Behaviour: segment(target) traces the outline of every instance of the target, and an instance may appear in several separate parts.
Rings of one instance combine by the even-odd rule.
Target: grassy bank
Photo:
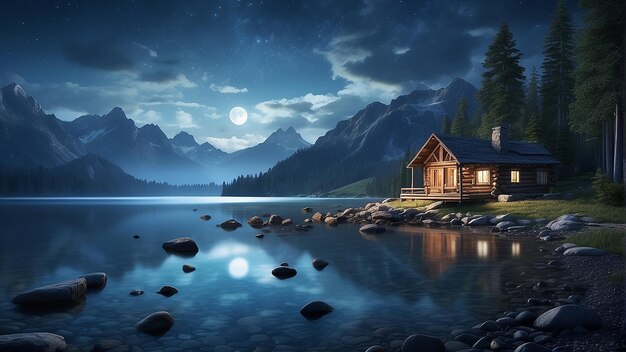
[[[583,232],[574,234],[568,237],[567,241],[575,244],[579,246],[592,247],[604,249],[608,252],[624,256],[624,242],[626,239],[626,234],[623,230],[607,229],[593,229]]]

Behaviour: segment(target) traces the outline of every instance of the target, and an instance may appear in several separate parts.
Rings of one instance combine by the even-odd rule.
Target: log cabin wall
[[[492,189],[494,186],[494,179],[498,179],[499,165],[479,164],[469,164],[467,165],[462,165],[462,186],[463,194],[468,196],[472,199],[485,199],[494,198],[491,194]],[[478,184],[476,180],[476,171],[485,169],[489,170],[491,181],[487,184]]]
[[[528,193],[548,193],[554,185],[554,174],[551,166],[531,165],[502,165],[501,169],[500,192],[505,194]],[[537,175],[538,171],[547,171],[547,184],[537,184]],[[519,183],[511,183],[511,171],[519,171]]]

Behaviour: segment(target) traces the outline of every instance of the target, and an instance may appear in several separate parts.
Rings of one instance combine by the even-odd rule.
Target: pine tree
[[[571,139],[568,122],[568,109],[574,98],[573,93],[574,82],[573,75],[575,64],[573,49],[574,45],[573,37],[574,29],[571,18],[564,0],[560,0],[554,13],[549,30],[544,42],[544,59],[542,65],[542,85],[541,90],[542,102],[541,129],[545,137],[543,141],[548,148],[556,152],[557,158],[566,166],[572,163],[573,151],[571,147]],[[557,138],[549,138],[556,135]]]
[[[456,113],[454,119],[453,118],[450,134],[460,136],[465,136],[469,135],[468,114],[468,102],[467,98],[463,96],[458,103]]]
[[[570,125],[575,132],[584,132],[601,137],[602,153],[601,162],[603,171],[613,177],[615,181],[622,180],[621,167],[613,168],[616,164],[621,165],[623,157],[623,110],[626,103],[622,100],[625,88],[624,75],[624,26],[625,6],[623,0],[605,0],[601,1],[581,0],[580,7],[584,11],[583,20],[585,26],[577,44],[576,56],[578,63],[575,73],[574,100],[570,107]],[[612,129],[617,125],[617,149],[611,137],[616,133]],[[615,149],[619,155],[612,155]]]
[[[480,137],[490,137],[492,127],[503,124],[511,124],[517,127],[524,105],[524,95],[523,82],[525,78],[523,74],[524,69],[519,63],[522,54],[516,47],[516,43],[506,23],[502,23],[499,31],[487,50],[483,64],[484,68],[482,86],[478,94],[478,99],[484,111],[479,132]]]
[[[539,143],[541,142],[541,135],[540,118],[538,112],[533,112],[529,116],[525,131],[525,139],[530,142]]]
[[[523,126],[525,126],[524,132],[524,136],[527,141],[536,142],[540,142],[541,136],[541,128],[539,119],[539,93],[538,74],[535,67],[533,65],[530,77],[526,97],[526,106]]]

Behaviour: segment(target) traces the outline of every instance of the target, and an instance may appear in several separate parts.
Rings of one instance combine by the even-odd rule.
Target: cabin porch
[[[427,193],[425,188],[414,188],[409,187],[405,188],[401,188],[400,199],[413,200],[435,200],[454,201],[458,202],[469,199],[468,195],[461,196],[461,194],[457,192],[437,193]]]

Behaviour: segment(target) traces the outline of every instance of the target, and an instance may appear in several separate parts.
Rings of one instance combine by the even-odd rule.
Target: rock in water
[[[60,304],[67,304],[75,302],[81,297],[86,290],[87,286],[87,281],[83,278],[72,280],[36,288],[17,295],[12,300],[13,303],[20,305],[38,305],[42,306]]]
[[[197,269],[193,266],[186,264],[185,263],[182,267],[183,272],[188,273],[190,273],[196,270]]]
[[[282,280],[286,279],[291,278],[297,275],[297,271],[294,269],[290,267],[286,266],[280,266],[272,270],[272,275]]]
[[[130,290],[129,294],[135,296],[143,295],[144,291],[143,290],[135,289],[131,291]]]
[[[309,207],[305,207],[300,210],[304,213],[312,212],[311,211],[313,210]]]
[[[91,273],[80,276],[80,278],[84,278],[86,280],[86,284],[88,288],[103,288],[105,287],[107,282],[107,278],[106,273],[102,272],[98,272],[94,273]]]
[[[173,325],[175,321],[171,314],[165,311],[159,311],[149,315],[137,323],[135,327],[140,331],[151,335],[160,336],[166,333]]]
[[[167,285],[165,285],[158,291],[156,292],[166,297],[170,297],[178,293],[179,291],[175,288],[171,286]]]
[[[336,217],[328,216],[329,217],[325,217],[324,222],[325,223],[330,226],[336,226],[338,225],[338,221]]]
[[[288,225],[292,225],[293,223],[292,219],[284,219],[281,224],[286,226]]]
[[[535,328],[546,331],[551,330],[556,330],[571,329],[577,326],[592,330],[600,328],[602,324],[600,316],[594,311],[578,305],[564,305],[549,310],[538,317],[533,324]]]
[[[139,239],[141,237],[138,235],[133,235],[134,240],[135,239]]]
[[[281,225],[283,220],[283,219],[281,216],[277,215],[271,215],[268,221],[270,225]]]
[[[63,337],[55,334],[42,332],[43,333],[23,333],[4,335],[0,335],[0,351],[17,351],[40,352],[49,352],[64,351],[67,347],[66,343]]]
[[[329,263],[323,259],[315,258],[312,263],[313,267],[317,270],[320,271],[324,269]]]
[[[550,352],[553,351],[549,349],[541,346],[537,344],[530,342],[521,345],[516,348],[514,352]]]
[[[437,209],[443,206],[444,204],[444,202],[442,201],[437,201],[428,205],[425,209],[426,211],[431,210]]]
[[[258,234],[256,234],[255,237],[260,239],[264,238],[264,234],[260,233]]]
[[[318,222],[322,222],[324,218],[324,215],[318,212],[317,212],[310,218],[314,221]]]
[[[334,309],[333,307],[322,301],[315,301],[308,303],[301,308],[300,313],[308,320],[317,320],[327,314],[331,313]]]
[[[240,223],[233,219],[231,219],[226,221],[225,221],[219,225],[222,229],[229,230],[234,230],[242,226]]]
[[[162,247],[165,251],[173,253],[185,253],[194,254],[199,251],[198,247],[194,240],[188,237],[182,237],[167,241],[162,244]]]
[[[567,256],[600,256],[608,254],[603,250],[597,248],[589,247],[574,247],[572,248],[566,249],[563,254]]]
[[[371,234],[377,234],[382,233],[386,231],[385,227],[374,224],[368,224],[363,226],[358,230],[361,232]]]
[[[193,208],[192,211],[196,212],[198,209],[197,208]]]
[[[253,216],[247,220],[247,222],[251,227],[255,228],[259,228],[263,227],[263,223],[264,223],[263,219],[258,216]]]
[[[206,221],[207,221],[211,220],[211,216],[207,214],[204,214],[200,216],[200,219]]]
[[[377,345],[375,345],[370,347],[364,352],[386,352],[386,349],[384,347]]]
[[[402,352],[445,352],[446,350],[443,342],[437,338],[432,336],[417,334],[415,334],[408,337],[404,342],[402,346]]]
[[[279,264],[279,266],[283,267],[287,267],[290,265],[286,262],[283,262]]]

